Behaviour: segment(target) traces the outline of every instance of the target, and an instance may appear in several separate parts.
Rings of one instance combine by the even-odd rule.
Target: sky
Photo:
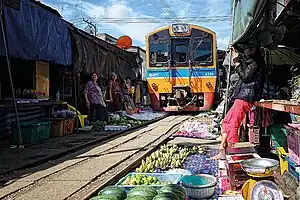
[[[210,29],[217,33],[217,37],[218,49],[225,49],[228,45],[230,37],[230,31],[231,23],[228,19],[230,12],[230,0],[42,0],[40,1],[50,6],[59,11],[63,18],[84,30],[87,25],[83,20],[83,18],[96,24],[98,33],[106,33],[117,38],[124,35],[130,36],[133,40],[133,45],[139,46],[145,49],[145,36],[150,32],[157,28],[177,22],[194,24],[202,26]],[[220,20],[215,20],[217,18]]]

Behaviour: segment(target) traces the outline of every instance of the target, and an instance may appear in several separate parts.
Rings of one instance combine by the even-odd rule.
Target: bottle
[[[57,91],[56,96],[56,102],[60,102],[60,93],[61,92]]]

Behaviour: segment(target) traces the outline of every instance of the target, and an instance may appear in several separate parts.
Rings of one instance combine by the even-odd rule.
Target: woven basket
[[[186,184],[181,181],[180,183],[181,185],[185,190],[187,196],[193,199],[201,199],[210,197],[214,194],[215,188],[215,187],[217,184],[217,179],[214,177],[210,175],[204,174],[195,175],[195,176],[199,176],[207,180],[208,182],[208,184],[204,185],[196,186],[188,184]]]

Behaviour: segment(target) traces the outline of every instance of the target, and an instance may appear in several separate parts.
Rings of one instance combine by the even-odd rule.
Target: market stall
[[[73,133],[73,126],[74,128],[76,114],[74,112],[66,110],[67,102],[43,101],[38,101],[37,99],[31,100],[27,99],[26,102],[23,98],[22,103],[17,103],[18,112],[20,123],[22,135],[22,142],[26,145],[49,139],[51,135],[55,137],[65,135]],[[12,102],[2,102],[0,105],[0,130],[2,139],[6,141],[6,145],[11,144],[16,145],[18,140]]]
[[[249,142],[256,146],[257,151],[236,149],[233,156],[228,152],[224,168],[229,178],[229,188],[242,194],[244,199],[262,199],[266,198],[273,199],[300,199],[295,195],[299,184],[298,164],[299,150],[298,146],[299,122],[299,83],[299,43],[295,43],[297,34],[295,32],[299,33],[298,19],[294,20],[293,13],[297,13],[299,9],[299,2],[291,0],[292,1],[278,1],[274,3],[269,1],[252,1],[251,3],[240,1],[233,1],[234,19],[233,28],[232,43],[238,47],[246,43],[254,43],[260,45],[266,62],[268,73],[266,73],[263,100],[255,102],[255,106],[247,117],[246,126],[248,130]]]

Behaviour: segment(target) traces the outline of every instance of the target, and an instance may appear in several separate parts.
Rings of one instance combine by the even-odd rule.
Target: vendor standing
[[[239,134],[238,134],[240,126],[246,115],[250,111],[254,104],[253,103],[260,100],[262,96],[265,70],[266,69],[264,59],[262,55],[259,47],[252,45],[248,45],[239,51],[239,52],[232,48],[233,63],[239,79],[236,84],[233,92],[232,101],[234,102],[228,113],[225,116],[222,126],[222,139],[218,155],[213,158],[218,159],[225,159],[225,149],[233,147],[235,143],[239,142]]]
[[[108,114],[106,104],[104,100],[104,96],[100,87],[97,82],[98,80],[98,76],[96,72],[92,73],[92,80],[87,83],[84,92],[84,96],[86,101],[86,105],[89,111],[89,117],[91,121],[92,121],[94,117],[97,121],[107,121],[108,119]]]

